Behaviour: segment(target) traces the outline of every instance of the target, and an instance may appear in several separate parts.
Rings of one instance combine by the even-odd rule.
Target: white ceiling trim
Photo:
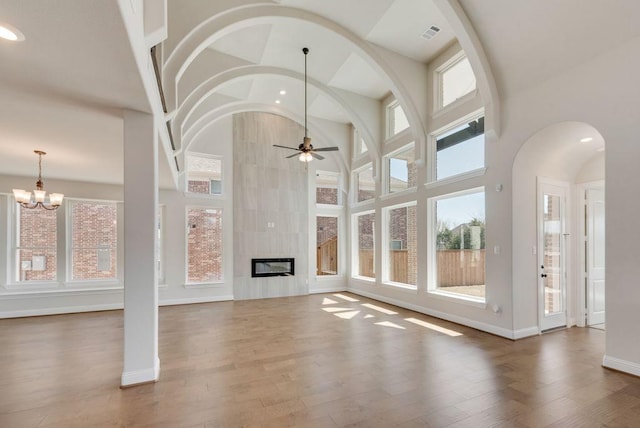
[[[174,120],[173,129],[180,130],[184,133],[173,137],[179,138],[180,146],[184,146],[183,141],[191,131],[202,119],[210,115],[206,114],[194,122],[190,128],[183,131],[182,127],[196,109],[206,98],[214,93],[220,86],[236,80],[259,75],[276,75],[304,81],[304,74],[290,70],[276,67],[250,65],[237,67],[218,74],[209,79],[187,96],[184,103],[180,106],[179,111]],[[363,135],[365,141],[373,145],[374,139],[370,128],[355,110],[333,89],[312,78],[308,78],[308,83],[338,103],[345,111],[352,122]],[[379,154],[377,147],[368,149],[373,153]],[[184,112],[184,116],[180,113]]]
[[[338,35],[351,45],[372,68],[389,81],[390,87],[406,114],[410,124],[415,139],[420,146],[424,143],[426,129],[421,116],[412,101],[410,95],[393,69],[382,58],[373,45],[367,42],[346,28],[322,16],[304,10],[276,5],[258,4],[231,9],[223,13],[213,16],[204,22],[184,37],[169,56],[164,68],[164,73],[167,84],[165,95],[168,99],[167,103],[175,108],[175,102],[177,83],[184,72],[197,56],[201,52],[222,36],[245,26],[271,22],[275,18],[288,18],[306,21],[322,27]],[[379,148],[367,141],[369,151],[377,153]]]

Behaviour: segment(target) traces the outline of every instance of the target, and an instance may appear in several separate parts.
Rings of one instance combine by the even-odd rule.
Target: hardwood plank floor
[[[0,320],[0,427],[83,427],[106,426],[191,427],[291,426],[318,427],[354,426],[373,427],[559,427],[640,426],[640,379],[601,368],[605,331],[587,328],[573,328],[515,342],[347,293],[286,298],[164,307],[160,309],[160,345],[161,371],[160,382],[122,390],[118,388],[122,365],[122,311]]]

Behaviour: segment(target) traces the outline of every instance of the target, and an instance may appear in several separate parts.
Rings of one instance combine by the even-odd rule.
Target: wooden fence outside
[[[481,285],[485,284],[485,249],[479,250],[443,250],[437,251],[437,261],[438,271],[437,275],[439,287]],[[408,252],[404,250],[393,250],[391,258],[391,281],[406,283],[408,278]],[[359,255],[359,276],[375,277],[373,250],[367,249],[361,249]]]

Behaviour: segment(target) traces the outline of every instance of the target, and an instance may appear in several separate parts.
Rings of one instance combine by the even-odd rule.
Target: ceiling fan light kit
[[[309,53],[309,49],[305,47],[302,51],[304,55],[304,103],[305,107],[304,112],[304,126],[305,132],[302,145],[301,143],[297,148],[279,145],[272,145],[276,147],[294,150],[301,153],[298,155],[297,153],[286,157],[287,158],[292,158],[297,156],[300,161],[307,163],[314,159],[322,160],[325,158],[315,152],[321,151],[338,151],[339,147],[314,148],[311,143],[311,139],[308,135],[307,116],[307,54]]]

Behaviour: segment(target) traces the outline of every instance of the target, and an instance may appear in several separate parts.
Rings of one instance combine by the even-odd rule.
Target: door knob
[[[547,274],[543,273],[541,275],[542,278],[546,278],[547,276]]]

